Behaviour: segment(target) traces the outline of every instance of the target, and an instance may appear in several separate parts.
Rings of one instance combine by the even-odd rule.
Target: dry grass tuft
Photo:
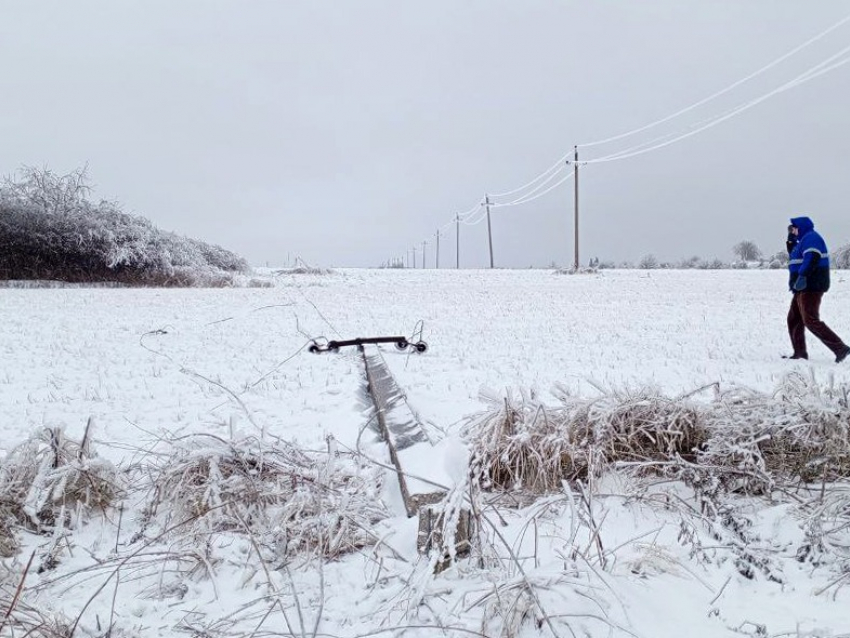
[[[795,374],[784,378],[774,393],[766,394],[738,388],[722,393],[718,390],[713,400],[700,402],[690,397],[665,397],[655,390],[606,391],[596,400],[579,399],[562,390],[556,394],[560,404],[547,407],[528,392],[490,400],[490,408],[470,422],[467,431],[473,450],[473,470],[485,488],[519,490],[537,493],[559,490],[563,481],[581,480],[615,466],[640,474],[661,474],[701,486],[712,483],[720,489],[755,494],[769,493],[779,483],[829,481],[850,477],[850,412],[848,387],[820,386],[813,378]]]
[[[171,451],[160,458],[155,467],[148,469],[153,479],[153,487],[149,498],[148,515],[164,529],[178,526],[178,533],[206,534],[211,532],[244,531],[261,538],[280,557],[303,551],[313,551],[332,558],[373,543],[374,539],[369,531],[374,523],[387,516],[379,497],[380,472],[374,468],[368,470],[333,456],[308,455],[289,445],[266,443],[254,437],[231,441],[208,435],[197,435],[170,441]]]
[[[784,376],[773,395],[738,389],[725,393],[708,415],[712,435],[700,459],[701,464],[724,468],[737,473],[736,488],[749,493],[767,493],[778,483],[788,482],[809,483],[829,481],[850,477],[850,410],[847,399],[848,387],[819,386],[814,377],[795,373]]]
[[[485,487],[522,490],[537,493],[559,490],[563,481],[582,480],[605,465],[624,463],[645,465],[677,459],[693,459],[706,440],[707,435],[700,411],[688,403],[671,400],[650,391],[643,390],[638,392],[613,392],[595,400],[578,399],[565,393],[559,395],[560,405],[545,406],[529,393],[522,393],[519,399],[511,395],[496,402],[490,398],[493,407],[473,421],[467,431],[473,446],[473,471],[479,475]]]
[[[4,517],[0,519],[0,558],[8,558],[13,556],[18,552],[19,544],[14,534],[13,529],[14,520],[8,512],[12,509],[2,502],[0,502],[0,516]]]
[[[96,456],[91,450],[86,438],[81,442],[68,439],[61,428],[45,428],[12,450],[0,465],[0,544],[4,535],[4,525],[9,526],[13,521],[35,531],[46,531],[57,525],[64,526],[74,523],[77,518],[92,510],[102,510],[113,504],[121,492],[118,472],[112,464]]]
[[[32,638],[72,638],[72,624],[62,616],[30,605],[21,600],[13,601],[13,597],[0,594],[0,609],[2,613],[0,617],[0,636],[26,636]],[[6,617],[6,612],[14,602],[14,607]]]
[[[698,450],[705,444],[707,437],[703,415],[697,407],[688,401],[667,398],[652,390],[640,390],[636,392],[614,392],[598,400],[585,403],[571,402],[568,396],[561,397],[571,416],[569,425],[577,442],[583,447],[592,446],[597,456],[601,454],[605,461],[611,463],[641,463],[681,458],[693,461]]]

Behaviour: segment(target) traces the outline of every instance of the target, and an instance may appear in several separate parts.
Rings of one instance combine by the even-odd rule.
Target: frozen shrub
[[[247,273],[249,269],[246,261],[226,249],[157,229],[147,219],[122,212],[116,204],[106,201],[93,203],[86,198],[89,192],[84,170],[60,177],[48,170],[24,169],[17,182],[9,180],[0,190],[0,279],[42,279],[72,282],[92,282],[111,281],[134,285],[175,286],[229,286],[235,273]]]
[[[638,268],[643,269],[655,269],[659,268],[659,263],[657,257],[652,254],[648,254],[643,256],[638,264]]]
[[[44,428],[31,438],[12,450],[0,465],[0,517],[7,522],[12,520],[33,530],[42,531],[57,525],[64,526],[90,510],[102,510],[113,504],[120,492],[118,472],[112,464],[94,455],[85,440],[81,444],[66,438],[61,428]]]
[[[850,244],[846,244],[836,249],[838,250],[831,251],[831,258],[833,267],[839,269],[850,269]]]

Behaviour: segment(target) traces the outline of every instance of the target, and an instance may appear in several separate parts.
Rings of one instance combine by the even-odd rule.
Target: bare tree
[[[735,255],[739,257],[741,261],[760,261],[762,258],[762,252],[754,242],[750,240],[744,240],[735,245],[732,250]]]
[[[86,165],[65,175],[60,175],[47,168],[24,166],[19,171],[18,176],[5,178],[2,191],[6,199],[37,206],[44,213],[57,215],[75,213],[82,209],[86,210],[90,207],[87,197],[91,191]]]
[[[641,258],[638,267],[641,269],[655,269],[659,267],[659,263],[657,258],[652,254],[648,254]]]

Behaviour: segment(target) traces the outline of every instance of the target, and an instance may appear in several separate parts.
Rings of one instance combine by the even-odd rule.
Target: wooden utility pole
[[[493,247],[491,225],[490,204],[488,195],[485,195],[485,203],[487,218],[488,235],[489,243],[490,269],[494,268]]]
[[[416,267],[416,248],[415,244],[412,248],[412,252],[413,258],[411,267],[415,269]]]
[[[426,246],[427,242],[423,239],[422,246],[422,268],[425,269],[426,267]]]
[[[575,271],[578,272],[580,263],[579,254],[579,171],[578,154],[577,145],[574,148],[574,247],[575,251],[574,266]]]
[[[456,214],[456,269],[459,269],[460,239],[460,233],[459,214]]]
[[[440,233],[439,228],[436,233],[436,241],[435,264],[435,268],[439,270],[439,263]]]

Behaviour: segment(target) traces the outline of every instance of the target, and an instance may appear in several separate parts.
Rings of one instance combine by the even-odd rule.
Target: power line
[[[517,201],[533,195],[546,187],[552,180],[556,179],[561,171],[565,169],[566,163],[562,162],[555,171],[552,172],[547,178],[543,180],[536,186],[524,194],[518,197],[513,201]],[[513,202],[506,202],[499,205],[511,205]]]
[[[537,199],[547,194],[568,180],[574,174],[574,170],[566,174],[557,182],[545,190],[530,197],[525,196],[511,202],[495,204],[490,205],[494,207],[506,207],[524,204]]]
[[[747,76],[737,81],[717,92],[665,117],[627,132],[603,139],[578,145],[585,148],[603,144],[625,138],[650,129],[667,122],[704,104],[727,93],[733,89],[762,74],[805,48],[818,41],[850,20],[850,15],[847,16],[815,36]]]
[[[850,51],[850,45],[832,56],[812,67],[795,78],[759,97],[737,106],[726,112],[703,121],[704,123],[687,132],[676,134],[672,138],[660,143],[643,148],[647,143],[642,144],[601,158],[586,160],[588,164],[608,162],[629,158],[662,148],[692,136],[717,125],[755,106],[776,95],[834,70],[850,62],[850,56],[833,64],[829,63]]]
[[[568,159],[569,154],[567,154],[535,178],[523,185],[514,189],[500,193],[491,194],[492,197],[503,197],[514,194],[521,191],[542,179],[550,173],[555,172],[564,166],[564,162]]]

